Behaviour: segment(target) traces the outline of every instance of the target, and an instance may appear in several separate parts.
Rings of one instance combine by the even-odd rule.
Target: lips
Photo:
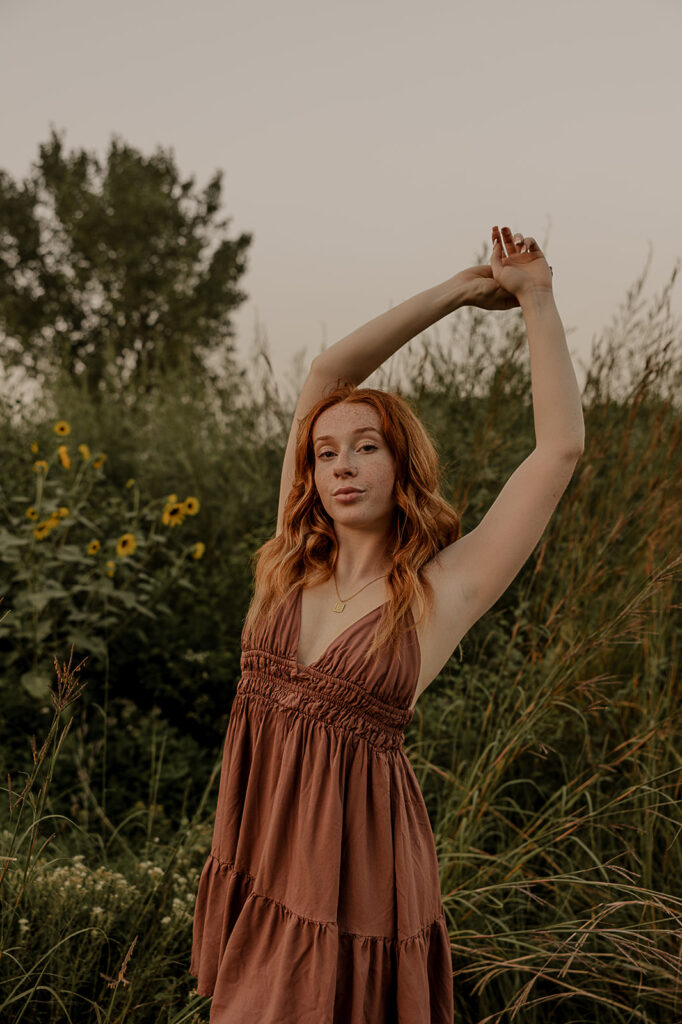
[[[358,493],[363,493],[360,489],[352,487],[347,487],[345,488],[340,488],[333,492],[334,496],[343,494]]]

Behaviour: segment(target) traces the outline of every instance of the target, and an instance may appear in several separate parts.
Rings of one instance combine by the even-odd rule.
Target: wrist
[[[469,287],[460,272],[434,287],[434,299],[440,318],[469,303]]]
[[[548,306],[554,305],[554,294],[551,286],[545,287],[532,285],[518,292],[516,296],[523,312],[527,309],[539,309]]]

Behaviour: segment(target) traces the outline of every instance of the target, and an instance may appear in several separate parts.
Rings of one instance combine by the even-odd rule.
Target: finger
[[[514,243],[515,243],[519,251],[523,251],[522,249],[524,241],[524,236],[520,233],[515,233],[513,236]]]
[[[511,230],[507,225],[502,228],[502,237],[507,250],[508,255],[516,254],[518,252]]]
[[[537,242],[534,238],[530,236],[524,239],[524,244],[526,251],[531,252],[541,252],[540,248]]]
[[[492,240],[491,267],[493,271],[501,269],[501,261],[505,256],[501,234],[498,226],[494,226],[492,232]]]

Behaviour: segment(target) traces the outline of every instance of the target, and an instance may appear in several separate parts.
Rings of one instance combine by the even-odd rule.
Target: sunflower
[[[106,459],[107,458],[106,454],[103,454],[99,457],[93,463],[93,467],[97,469],[101,467]]]
[[[38,442],[35,441],[31,443],[31,451],[33,454],[37,454],[39,449]]]
[[[162,521],[164,525],[175,526],[181,524],[184,520],[184,511],[185,513],[184,503],[175,502],[174,504],[167,504],[162,515]]]
[[[190,496],[186,498],[184,504],[183,502],[185,512],[190,515],[196,515],[200,508],[200,503],[198,499],[194,496]]]
[[[71,464],[70,458],[68,453],[68,449],[66,445],[60,445],[58,448],[58,453],[62,466],[67,469],[70,468]]]
[[[205,543],[198,541],[194,546],[192,556],[196,560],[201,559],[205,551]]]
[[[59,421],[54,425],[53,429],[55,433],[61,436],[65,436],[69,434],[71,430],[69,423],[66,421]]]
[[[37,540],[43,540],[51,532],[51,528],[46,520],[34,528],[33,534]]]
[[[137,547],[137,541],[135,535],[132,533],[124,533],[119,539],[117,545],[116,552],[119,557],[127,556],[133,554]]]
[[[108,560],[106,564],[107,564],[107,576],[111,578],[114,576],[115,570],[115,562],[112,560]]]
[[[34,520],[38,518],[38,513],[34,506],[29,506],[26,511],[26,515],[29,519]]]
[[[85,461],[89,460],[91,456],[90,448],[87,444],[83,443],[78,446],[78,450]]]
[[[101,545],[99,540],[93,539],[88,546],[87,552],[89,555],[93,555],[97,553],[100,549]]]
[[[47,461],[43,460],[35,460],[33,468],[36,473],[42,468],[45,474],[47,473],[48,469],[48,465]]]

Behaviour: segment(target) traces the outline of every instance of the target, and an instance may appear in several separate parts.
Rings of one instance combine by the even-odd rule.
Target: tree
[[[171,152],[160,148],[149,159],[113,136],[104,169],[95,155],[82,150],[66,155],[60,135],[52,127],[50,140],[39,147],[39,157],[21,186],[0,169],[0,331],[4,365],[9,368],[23,365],[30,374],[59,370],[84,381],[88,391],[119,390],[127,382],[148,392],[159,371],[168,367],[190,373],[211,375],[202,357],[217,351],[229,359],[234,352],[231,312],[248,297],[235,286],[246,267],[245,253],[253,238],[249,233],[232,240],[223,235],[230,220],[216,221],[221,201],[222,171],[217,172],[202,192],[194,191],[194,177],[182,182]]]

